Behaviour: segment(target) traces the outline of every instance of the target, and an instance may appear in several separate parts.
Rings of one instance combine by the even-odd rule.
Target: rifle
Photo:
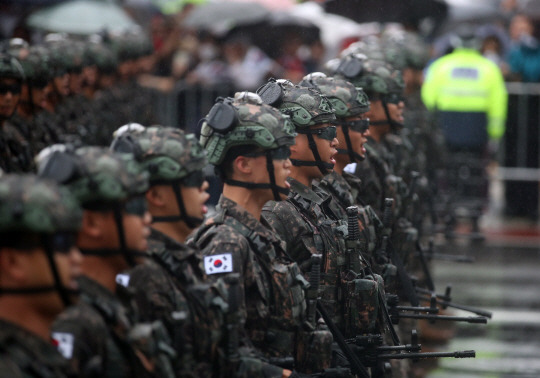
[[[358,241],[360,237],[360,233],[358,223],[358,210],[357,206],[351,206],[346,209],[348,220],[348,232],[347,243],[349,256],[357,255],[364,261],[365,265],[364,270],[373,277],[374,276],[370,266],[364,259],[360,250],[358,247]],[[392,338],[394,345],[399,345],[400,343],[399,337],[392,324],[391,318],[386,305],[386,301],[381,291],[377,290],[379,303],[379,307],[388,330]]]
[[[311,256],[310,286],[317,288],[317,290],[310,293],[308,289],[308,296],[312,297],[315,292],[316,296],[313,303],[313,298],[308,299],[308,311],[309,309],[309,305],[316,304],[316,309],[318,310],[340,348],[345,355],[351,366],[353,373],[363,378],[370,378],[369,372],[347,344],[341,332],[335,324],[324,308],[318,296],[318,289],[320,285],[320,270],[321,254],[315,254]],[[312,320],[314,322],[315,315],[308,312],[308,321]]]
[[[416,287],[416,291],[421,295],[421,300],[426,301],[430,301],[435,298],[436,303],[440,305],[444,308],[450,307],[463,310],[469,312],[475,313],[475,314],[489,318],[492,318],[492,313],[488,311],[480,309],[470,306],[459,304],[451,302],[450,291],[451,293],[451,286],[447,286],[446,290],[444,295],[436,294],[431,291],[421,288]]]
[[[447,352],[421,352],[421,344],[418,343],[418,335],[414,329],[411,333],[411,343],[397,346],[384,346],[382,336],[378,335],[358,336],[353,339],[346,340],[355,346],[355,351],[359,354],[360,358],[366,366],[376,366],[381,360],[396,359],[411,359],[416,360],[430,358],[450,357],[457,358],[475,358],[475,350]]]
[[[383,236],[382,245],[387,245],[388,251],[382,251],[388,255],[389,255],[391,262],[396,266],[400,282],[403,288],[408,301],[414,306],[419,306],[419,300],[416,293],[414,284],[406,270],[400,255],[395,250],[389,238],[391,231],[392,209],[394,200],[390,198],[385,198],[385,205],[382,222],[385,230],[385,235]]]

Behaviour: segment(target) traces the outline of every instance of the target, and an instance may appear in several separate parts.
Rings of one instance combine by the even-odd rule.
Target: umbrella
[[[72,34],[86,35],[96,33],[105,29],[112,30],[122,30],[131,28],[137,25],[120,6],[107,1],[91,0],[76,0],[55,5],[41,9],[31,14],[27,20],[27,25],[31,28],[44,30],[54,32],[61,32]]]
[[[426,18],[433,18],[438,24],[447,16],[448,6],[443,0],[387,0],[383,1],[379,0],[328,0],[325,4],[326,11],[347,17],[359,23],[368,22],[403,22],[412,23],[417,25],[422,20]]]
[[[183,20],[183,25],[190,28],[209,31],[217,35],[223,35],[234,28],[239,26],[253,24],[263,21],[269,16],[270,11],[258,3],[242,2],[234,2],[207,3],[197,7]]]
[[[281,11],[293,8],[297,2],[294,0],[232,0],[236,2],[255,2],[260,4],[266,8],[273,11]],[[227,2],[232,1],[230,0],[221,0],[219,1]]]

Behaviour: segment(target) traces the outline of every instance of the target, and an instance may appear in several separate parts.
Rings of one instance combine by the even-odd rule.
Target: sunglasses
[[[184,177],[180,180],[181,184],[182,185],[186,187],[193,187],[200,188],[203,184],[206,178],[202,170],[197,170],[199,171],[194,171],[190,173]]]
[[[127,214],[143,217],[147,211],[147,203],[145,197],[141,195],[142,196],[136,196],[129,199],[122,204],[123,211]]]
[[[47,237],[51,246],[53,251],[59,253],[64,254],[68,254],[71,250],[76,244],[76,233],[72,232],[57,232]]]
[[[400,94],[395,93],[391,93],[391,94],[384,95],[382,99],[387,103],[398,105],[400,102],[404,102],[404,97]]]
[[[360,133],[364,133],[368,130],[369,126],[369,119],[363,119],[361,120],[341,122],[340,121],[340,125],[349,127],[350,130]]]
[[[13,94],[14,95],[20,94],[21,90],[21,86],[18,82],[17,84],[7,85],[9,84],[0,84],[0,95],[5,95],[9,92]]]
[[[298,131],[298,133],[315,135],[319,138],[331,141],[335,138],[337,134],[337,130],[336,126],[329,126],[321,128]]]
[[[290,148],[289,146],[282,146],[277,148],[269,150],[264,151],[260,151],[248,154],[243,155],[249,157],[254,157],[265,156],[268,152],[270,155],[272,160],[284,160],[289,159],[290,155],[291,155]]]

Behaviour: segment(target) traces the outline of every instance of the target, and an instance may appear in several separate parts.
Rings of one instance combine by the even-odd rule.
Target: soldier
[[[378,283],[368,278],[358,276],[365,263],[358,253],[348,254],[345,247],[345,239],[347,235],[347,223],[330,209],[330,195],[320,191],[316,192],[311,187],[313,181],[322,178],[331,172],[335,163],[334,157],[337,151],[336,127],[329,125],[336,120],[333,108],[327,97],[312,88],[295,86],[290,82],[281,80],[271,81],[259,89],[264,101],[278,107],[282,113],[290,115],[297,132],[296,145],[291,147],[291,160],[293,164],[288,181],[292,189],[286,201],[267,203],[263,209],[263,222],[275,230],[286,243],[288,253],[300,265],[304,272],[311,270],[311,254],[322,254],[321,302],[332,321],[339,328],[345,337],[351,337],[368,332],[376,332],[377,309],[372,306],[373,295],[377,295]],[[346,363],[339,360],[340,351],[336,350],[334,364]]]
[[[1,156],[0,163],[0,168],[6,172],[29,172],[33,170],[33,161],[29,143],[15,127],[7,122],[15,113],[20,100],[21,88],[24,81],[24,73],[18,60],[11,56],[6,54],[0,54],[0,145],[0,152]]]
[[[223,338],[225,328],[224,319],[227,312],[224,285],[220,282],[213,284],[207,283],[203,267],[202,256],[198,250],[184,244],[188,234],[202,223],[206,208],[204,204],[210,197],[206,191],[208,184],[204,177],[202,170],[207,164],[205,153],[193,134],[185,134],[178,128],[153,126],[146,129],[129,125],[118,130],[111,147],[114,151],[133,152],[150,175],[150,187],[146,194],[147,204],[153,220],[149,238],[150,262],[138,266],[123,275],[128,287],[134,289],[140,317],[144,321],[162,320],[167,327],[179,356],[174,363],[177,376],[216,377],[230,375],[234,370],[224,361]]]
[[[29,49],[25,58],[20,60],[26,79],[21,88],[21,96],[16,114],[8,122],[19,131],[29,143],[32,157],[46,147],[58,141],[57,136],[51,132],[45,123],[41,122],[41,117],[37,117],[39,113],[43,112],[47,97],[52,87],[52,78],[49,71],[50,66],[48,57],[45,49],[33,47]]]
[[[291,165],[289,157],[295,134],[290,120],[274,108],[263,104],[259,96],[248,92],[236,93],[235,98],[219,99],[207,116],[201,130],[201,143],[208,152],[209,162],[215,165],[224,183],[223,192],[217,208],[217,214],[206,221],[193,237],[193,242],[199,246],[205,255],[204,266],[210,280],[240,272],[242,321],[249,340],[271,362],[287,368],[269,367],[262,376],[289,376],[292,368],[302,373],[319,372],[329,367],[332,338],[328,331],[318,329],[314,318],[312,323],[307,322],[306,305],[304,289],[308,286],[299,268],[286,252],[283,242],[276,234],[260,223],[261,211],[265,202],[272,199],[279,201],[285,198],[289,185],[286,181]]]
[[[117,275],[128,268],[134,266],[146,255],[150,216],[147,211],[144,194],[148,186],[148,175],[129,154],[118,155],[100,147],[83,147],[71,152],[65,145],[64,150],[58,149],[40,154],[39,173],[43,176],[53,178],[69,187],[84,208],[83,223],[77,239],[77,244],[84,256],[79,284],[81,291],[81,303],[61,314],[53,325],[53,337],[58,341],[65,340],[67,345],[62,351],[64,355],[79,372],[82,377],[148,377],[153,369],[149,355],[153,351],[143,350],[135,333],[136,312],[129,302],[130,298],[116,283]],[[149,337],[145,346],[151,349],[153,338]],[[156,368],[164,367],[156,364]]]
[[[337,138],[339,143],[338,153],[335,157],[336,163],[333,170],[314,185],[317,190],[322,190],[331,196],[331,202],[338,202],[333,208],[344,220],[347,216],[345,209],[350,206],[358,206],[360,226],[365,244],[365,251],[370,259],[371,265],[375,267],[374,254],[377,246],[381,223],[376,215],[369,205],[366,205],[360,194],[361,182],[359,178],[345,170],[347,165],[352,164],[351,169],[365,160],[366,152],[364,145],[369,134],[369,120],[364,116],[370,107],[368,98],[363,90],[344,80],[328,77],[322,73],[313,73],[306,76],[300,85],[314,87],[329,98],[336,113]]]
[[[50,342],[50,329],[55,317],[76,299],[77,287],[76,279],[80,273],[82,257],[79,250],[75,246],[77,230],[81,222],[81,210],[76,200],[66,189],[60,188],[52,181],[40,179],[32,175],[21,175],[9,174],[2,177],[0,184],[0,365],[0,375],[7,377],[64,377],[75,376],[66,361]]]

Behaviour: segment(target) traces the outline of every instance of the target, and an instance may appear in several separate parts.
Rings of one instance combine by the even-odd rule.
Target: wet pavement
[[[431,378],[460,377],[464,378],[483,377],[540,377],[540,227],[537,223],[497,217],[491,217],[483,222],[483,233],[487,238],[482,244],[476,244],[461,240],[451,243],[441,240],[437,242],[438,251],[442,253],[466,254],[475,258],[475,262],[470,264],[433,260],[433,274],[437,292],[444,292],[446,285],[451,284],[453,301],[491,311],[493,316],[486,325],[461,323],[457,324],[454,330],[455,335],[448,344],[436,346],[435,350],[443,351],[466,350],[476,349],[476,359],[456,359],[446,358],[438,360],[438,365],[425,376]],[[469,316],[473,314],[455,309],[452,315]]]

